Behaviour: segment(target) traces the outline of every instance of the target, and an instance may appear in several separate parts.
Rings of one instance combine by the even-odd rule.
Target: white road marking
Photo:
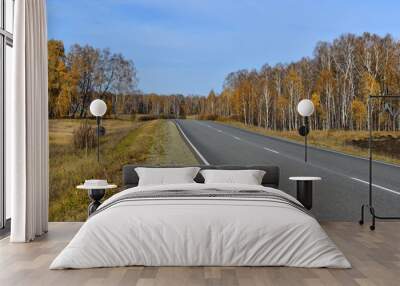
[[[212,129],[217,131],[218,132],[222,133],[223,131],[214,127],[213,127],[209,125],[207,125],[208,127]]]
[[[184,132],[183,131],[179,124],[175,121],[175,123],[179,130],[191,147],[195,152],[198,156],[203,162],[206,165],[210,165],[210,164],[198,150],[192,143],[188,138]]]
[[[391,189],[378,185],[374,184],[371,185],[374,187],[379,188],[386,191],[393,193],[397,195],[400,195],[400,193]],[[365,184],[369,184],[369,182],[353,177],[349,177],[352,179],[356,181],[361,182]]]
[[[275,150],[265,147],[263,147],[263,149],[274,153],[277,154],[279,154],[279,152]]]
[[[257,146],[257,144],[254,144],[254,143],[242,140],[241,138],[233,135],[231,135],[234,139],[238,140],[239,141],[243,141],[252,145]],[[277,154],[279,154],[279,152],[273,149],[267,148],[268,147],[263,147],[264,150]],[[208,125],[205,125],[208,127],[220,133],[223,133],[223,131],[212,126]],[[227,135],[230,135],[230,134],[227,133]]]

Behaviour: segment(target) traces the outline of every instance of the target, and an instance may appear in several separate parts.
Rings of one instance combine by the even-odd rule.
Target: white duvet
[[[314,218],[291,206],[257,199],[209,198],[187,198],[182,200],[175,198],[127,201],[116,204],[88,219],[68,245],[51,264],[50,269],[108,267],[135,265],[156,266],[279,266],[349,268],[350,264]],[[252,185],[214,184],[182,184],[131,188],[117,194],[107,200],[102,206],[129,192],[139,192],[149,190],[201,190],[205,188],[214,188],[232,190],[267,190],[287,197],[295,201],[295,199],[279,190]]]

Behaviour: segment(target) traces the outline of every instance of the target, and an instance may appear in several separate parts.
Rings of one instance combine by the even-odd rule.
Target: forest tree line
[[[110,107],[109,113],[165,115],[183,116],[188,115],[199,115],[203,118],[231,118],[252,125],[278,130],[293,130],[298,128],[302,119],[298,114],[296,108],[299,101],[304,98],[312,99],[316,109],[310,120],[313,129],[333,129],[356,130],[366,129],[369,123],[367,117],[367,101],[369,95],[379,95],[400,94],[400,42],[395,40],[389,35],[383,37],[373,34],[365,33],[360,36],[349,34],[343,35],[331,42],[319,42],[316,46],[312,57],[306,57],[296,62],[271,66],[267,63],[258,70],[238,70],[227,75],[220,93],[210,92],[208,96],[197,96],[142,94],[137,89],[136,69],[132,61],[126,60],[121,54],[112,54],[107,50],[99,50],[92,47],[74,45],[67,54],[61,41],[49,40],[49,117],[84,117],[88,115],[88,106],[92,99],[99,97],[104,99]],[[375,130],[400,130],[400,101],[392,101],[374,100],[372,106],[373,119],[372,123]]]
[[[365,33],[360,36],[349,34],[343,35],[331,42],[321,42],[317,44],[312,58],[304,58],[297,62],[272,66],[266,64],[259,70],[241,70],[231,73],[226,77],[223,90],[217,97],[212,91],[208,97],[206,112],[226,117],[236,115],[242,122],[272,129],[287,130],[297,129],[302,120],[298,114],[296,108],[299,101],[304,98],[312,99],[317,112],[310,118],[313,129],[333,129],[358,130],[367,128],[368,124],[367,115],[367,101],[369,95],[400,95],[400,42],[395,40],[389,35],[382,37],[373,34]],[[378,130],[399,130],[400,124],[400,100],[376,100],[372,101],[373,127]]]

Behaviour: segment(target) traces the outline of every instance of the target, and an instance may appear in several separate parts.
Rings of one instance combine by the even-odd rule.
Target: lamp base
[[[89,216],[94,212],[98,209],[97,208],[101,205],[101,199],[104,197],[105,193],[105,189],[90,189],[89,191],[88,189],[88,194],[91,200],[91,202],[88,207],[88,216]]]
[[[298,131],[299,135],[303,136],[303,137],[309,134],[309,127],[304,125],[300,127],[299,127]]]
[[[99,136],[104,136],[106,135],[106,131],[105,127],[100,125],[101,126],[96,127],[99,129],[97,130],[96,128],[96,134],[99,134]]]

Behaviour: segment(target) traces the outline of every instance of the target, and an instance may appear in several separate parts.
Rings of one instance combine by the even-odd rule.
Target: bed
[[[123,167],[123,190],[105,201],[99,208],[84,224],[72,240],[50,265],[50,269],[108,267],[140,265],[149,266],[273,266],[351,268],[350,263],[323,230],[316,219],[293,197],[279,190],[279,168],[275,166],[200,166],[201,170],[210,169],[250,170],[255,169],[265,171],[260,185],[205,183],[201,173],[197,174],[193,183],[144,186],[138,186],[139,178],[134,165],[128,165]]]

